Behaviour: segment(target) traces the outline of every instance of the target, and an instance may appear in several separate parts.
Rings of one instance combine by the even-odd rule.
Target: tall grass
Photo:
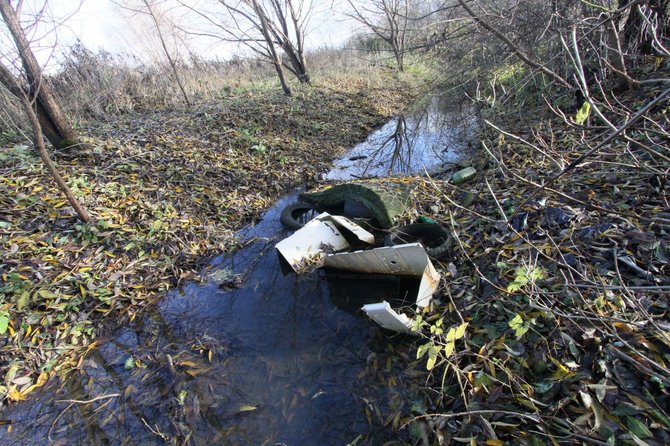
[[[76,123],[92,119],[103,120],[112,115],[147,109],[180,106],[184,103],[168,62],[148,64],[131,54],[115,55],[103,51],[95,53],[79,44],[72,46],[59,71],[43,79],[51,84],[68,116]],[[210,61],[193,55],[189,60],[178,61],[178,72],[188,95],[197,102],[212,100],[240,89],[278,87],[275,73],[271,66],[261,60],[249,58],[235,58],[224,61]],[[377,86],[378,71],[383,63],[380,58],[354,49],[338,48],[322,48],[307,55],[308,67],[314,79],[332,78],[334,84],[345,79],[352,71],[369,79],[372,85]],[[26,120],[19,104],[11,94],[0,88],[0,144],[6,144],[14,140],[25,139],[20,130],[26,127]],[[296,81],[295,87],[300,88]]]

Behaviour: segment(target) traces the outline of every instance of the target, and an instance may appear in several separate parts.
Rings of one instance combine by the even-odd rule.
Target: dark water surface
[[[241,240],[254,240],[235,254],[221,256],[210,265],[211,281],[204,286],[188,285],[180,292],[173,292],[131,324],[103,340],[86,355],[79,370],[62,383],[53,380],[30,399],[10,407],[1,416],[0,445],[151,445],[174,444],[201,445],[345,445],[349,443],[377,445],[397,437],[387,416],[396,412],[408,415],[411,397],[403,386],[406,363],[400,359],[410,339],[391,339],[374,324],[355,313],[356,303],[345,311],[332,302],[352,301],[346,289],[356,290],[356,283],[339,283],[333,296],[326,280],[317,273],[301,276],[282,273],[274,248],[275,243],[288,235],[278,222],[281,209],[296,199],[295,193],[279,201],[257,225],[240,232]],[[454,153],[443,140],[435,139],[434,130],[446,124],[428,111],[423,118],[428,130],[416,136],[430,153],[441,153],[438,165]],[[412,158],[416,150],[404,153],[393,165],[426,168],[426,161]],[[367,153],[365,161],[382,160],[382,153]],[[363,174],[387,175],[389,171],[367,169]],[[439,100],[429,98],[426,111],[438,106]]]
[[[463,155],[468,153],[475,140],[479,122],[475,108],[462,97],[451,95],[428,95],[419,101],[404,113],[394,118],[381,128],[370,135],[367,140],[357,145],[344,157],[335,163],[334,168],[326,175],[326,179],[337,180],[419,174],[427,172],[431,174],[445,170],[451,164],[460,162]]]
[[[217,280],[203,286],[189,285],[180,293],[172,292],[157,306],[129,327],[122,328],[87,355],[80,370],[58,389],[55,383],[36,393],[33,399],[10,407],[1,417],[11,424],[11,432],[0,428],[0,445],[72,444],[149,445],[170,444],[172,439],[187,440],[185,444],[288,444],[346,445],[361,434],[366,438],[361,444],[376,444],[395,437],[390,429],[383,427],[380,413],[406,405],[402,389],[388,387],[388,382],[401,380],[399,367],[380,372],[375,368],[385,353],[387,340],[376,326],[331,304],[327,282],[316,273],[307,276],[283,275],[273,248],[276,242],[287,235],[278,222],[278,214],[285,205],[295,200],[295,194],[281,200],[266,213],[262,222],[240,234],[247,239],[259,238],[235,254],[219,257],[211,267]],[[131,357],[137,364],[128,371],[124,366]]]

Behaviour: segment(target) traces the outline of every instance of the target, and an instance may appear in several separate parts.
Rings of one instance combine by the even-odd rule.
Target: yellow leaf
[[[447,334],[446,339],[447,342],[449,343],[449,342],[453,343],[456,339],[456,330],[453,328],[451,328]]]
[[[194,362],[190,361],[182,361],[177,363],[179,365],[189,367],[195,367],[198,365]]]
[[[40,386],[36,384],[34,384],[20,392],[21,396],[25,398],[25,396],[32,392],[32,391]]]
[[[238,412],[247,412],[254,411],[259,407],[252,405],[242,405],[238,410]]]
[[[453,341],[449,342],[448,341],[444,348],[446,358],[452,355],[455,349],[455,342]]]
[[[37,380],[35,385],[40,386],[44,385],[48,379],[49,377],[48,373],[42,372],[39,376]]]
[[[562,364],[557,360],[555,358],[551,357],[550,359],[559,369],[560,370],[565,373],[569,373],[570,371],[569,369]]]
[[[588,118],[590,114],[591,104],[587,101],[585,101],[577,112],[575,118],[575,122],[580,125],[584,124]]]
[[[10,400],[18,402],[26,399],[24,395],[15,388],[12,388],[8,393],[8,397]]]
[[[40,328],[36,329],[31,340],[32,343],[35,344],[37,339],[37,337],[39,333],[39,329]]]
[[[498,439],[489,439],[484,442],[484,444],[487,446],[504,446],[505,443],[502,441]]]
[[[70,274],[70,271],[65,271],[61,273],[52,281],[52,284],[54,284],[63,278]]]
[[[455,333],[455,339],[462,339],[465,334],[466,329],[469,323],[466,322],[458,326]]]
[[[86,291],[82,284],[79,284],[79,288],[81,296],[84,298],[86,298]]]

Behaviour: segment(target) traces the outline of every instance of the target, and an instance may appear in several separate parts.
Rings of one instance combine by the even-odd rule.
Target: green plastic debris
[[[383,228],[387,229],[393,227],[395,218],[407,210],[409,203],[410,186],[401,184],[379,185],[347,183],[332,187],[320,192],[300,194],[300,199],[309,203],[327,208],[343,206],[346,200],[354,200],[363,204]]]
[[[460,184],[470,180],[476,175],[476,170],[472,167],[468,167],[453,174],[450,181],[454,184]]]
[[[438,222],[433,219],[429,217],[423,216],[419,216],[417,219],[417,223],[434,224],[438,224]]]

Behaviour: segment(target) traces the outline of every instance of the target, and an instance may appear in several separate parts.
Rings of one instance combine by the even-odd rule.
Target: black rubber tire
[[[308,222],[302,220],[301,217],[307,213],[311,212],[315,215],[317,214],[316,207],[312,204],[300,201],[287,205],[281,212],[280,219],[281,224],[286,228],[290,230],[297,230],[303,227]]]
[[[394,228],[389,232],[386,242],[387,246],[410,243],[421,243],[424,247],[428,256],[432,259],[439,261],[445,259],[449,252],[451,245],[451,238],[447,230],[442,225],[431,223],[417,223]]]

